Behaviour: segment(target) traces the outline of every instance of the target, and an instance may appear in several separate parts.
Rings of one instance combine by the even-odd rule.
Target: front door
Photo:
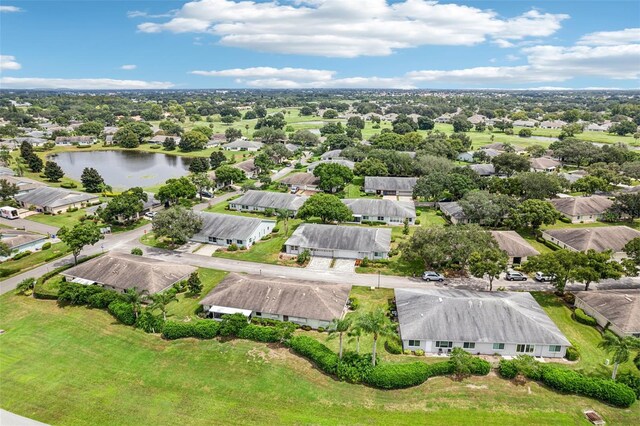
[[[287,315],[283,315],[283,320],[284,322],[288,322],[289,321],[289,317]]]

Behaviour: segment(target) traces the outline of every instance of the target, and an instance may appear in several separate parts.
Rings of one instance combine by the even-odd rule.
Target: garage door
[[[353,251],[345,251],[338,250],[334,251],[334,257],[338,258],[351,259],[355,259],[358,257],[358,253]]]
[[[322,250],[314,249],[311,254],[314,256],[329,257],[333,257],[333,251],[331,250]]]

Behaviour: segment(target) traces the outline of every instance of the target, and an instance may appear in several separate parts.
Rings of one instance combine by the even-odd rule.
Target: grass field
[[[55,302],[8,294],[0,297],[0,327],[5,330],[0,347],[0,407],[50,424],[81,425],[165,424],[169,422],[182,425],[238,424],[420,424],[429,423],[501,425],[508,424],[544,425],[587,425],[581,410],[588,408],[596,409],[610,425],[633,425],[640,415],[639,403],[627,410],[616,409],[586,398],[558,394],[534,383],[516,386],[493,375],[456,382],[444,377],[429,379],[424,385],[404,390],[384,391],[338,382],[322,374],[307,362],[281,347],[240,340],[225,342],[189,339],[169,342],[116,323],[106,312],[78,307],[59,308]]]
[[[203,289],[199,296],[192,296],[185,293],[181,293],[177,295],[178,301],[170,303],[167,307],[167,319],[172,320],[182,320],[186,318],[191,318],[195,317],[199,306],[198,302],[212,290],[227,274],[227,272],[204,268],[198,268],[198,274],[203,285]]]
[[[0,271],[2,271],[2,275],[8,274],[0,278],[0,281],[4,280],[14,275],[27,271],[43,264],[49,261],[66,255],[69,251],[66,245],[60,242],[52,245],[49,249],[37,251],[27,256],[17,260],[10,260],[0,263]]]

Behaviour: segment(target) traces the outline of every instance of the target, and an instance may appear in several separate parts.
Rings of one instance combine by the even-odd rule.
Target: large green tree
[[[144,202],[148,201],[148,195],[139,187],[135,187],[121,193],[111,198],[99,215],[105,222],[113,224],[122,223],[130,223],[137,219],[144,207]]]
[[[222,185],[227,186],[236,183],[240,183],[246,179],[245,175],[241,169],[227,165],[223,165],[215,169],[215,180]]]
[[[45,165],[43,175],[51,182],[57,182],[65,175],[62,169],[56,162],[52,161],[47,161]]]
[[[206,135],[199,131],[192,130],[187,132],[182,136],[181,140],[178,145],[180,149],[185,152],[197,151],[204,149],[209,139]]]
[[[306,219],[314,217],[319,217],[324,223],[333,222],[345,222],[351,220],[354,214],[351,211],[339,198],[331,194],[319,193],[313,195],[307,199],[298,211],[298,217],[302,219]]]
[[[85,190],[90,193],[100,192],[102,185],[104,185],[104,180],[97,170],[94,168],[86,167],[88,168],[84,168],[81,177],[81,181]]]
[[[543,225],[553,225],[559,219],[560,214],[550,202],[536,199],[530,199],[516,205],[511,211],[509,222],[513,228],[530,228],[534,233]]]
[[[530,170],[530,164],[528,158],[518,154],[509,152],[505,152],[498,155],[492,159],[492,164],[494,165],[496,173],[510,176],[517,172],[524,172]]]
[[[178,178],[168,179],[164,185],[159,188],[157,195],[159,200],[164,203],[176,204],[181,199],[191,199],[195,197],[197,193],[197,187],[186,177],[182,177]]]
[[[500,274],[507,270],[508,262],[509,258],[506,252],[497,248],[488,248],[472,253],[469,259],[469,271],[474,277],[481,278],[487,277],[489,284],[489,291],[492,291],[492,284],[495,278],[499,278]]]
[[[192,236],[201,230],[203,223],[202,219],[198,214],[179,206],[174,206],[158,213],[154,218],[152,226],[153,231],[158,238],[168,238],[172,244],[177,245],[186,243]]]
[[[71,251],[74,258],[74,264],[77,264],[78,257],[84,247],[88,245],[93,245],[104,237],[95,223],[89,221],[85,221],[76,224],[72,228],[62,227],[58,232],[58,238],[67,245]]]
[[[336,163],[322,163],[315,168],[313,172],[314,176],[318,177],[320,181],[318,187],[326,192],[336,192],[341,190],[349,183],[353,180],[353,172],[346,166]]]

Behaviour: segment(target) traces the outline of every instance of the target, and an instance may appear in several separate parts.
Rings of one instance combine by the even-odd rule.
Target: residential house
[[[281,179],[280,182],[288,187],[292,190],[316,191],[320,182],[319,178],[310,173],[295,173],[288,175]]]
[[[155,294],[169,289],[173,284],[187,279],[191,273],[198,271],[195,267],[182,263],[174,263],[163,260],[122,253],[112,252],[87,261],[62,272],[61,273],[67,281],[88,285],[99,285],[107,289],[123,293],[130,289],[134,289],[139,292],[145,291],[149,294]]]
[[[604,132],[608,132],[610,127],[614,124],[610,121],[606,121],[600,124],[596,123],[592,123],[586,126],[585,129],[587,131]]]
[[[327,161],[334,160],[340,160],[345,159],[341,156],[342,150],[343,149],[339,149],[335,150],[327,151],[320,156],[321,160],[329,160]]]
[[[21,177],[9,175],[0,174],[0,180],[5,180],[9,184],[13,184],[17,186],[18,190],[16,195],[24,194],[34,190],[38,188],[46,186],[46,185],[42,183],[25,177]]]
[[[58,136],[55,140],[55,144],[64,146],[73,145],[86,146],[94,144],[97,140],[95,136]]]
[[[253,152],[257,151],[265,145],[262,142],[252,141],[241,139],[239,139],[232,142],[222,145],[225,150],[232,151],[249,151]]]
[[[198,213],[203,221],[202,229],[190,239],[193,241],[218,245],[226,247],[233,244],[239,247],[249,248],[255,243],[265,236],[270,234],[276,225],[276,221],[264,219],[230,215],[204,212]]]
[[[10,140],[13,144],[15,148],[19,148],[22,143],[26,142],[30,144],[34,147],[41,147],[46,144],[48,140],[42,138],[30,137],[17,137]]]
[[[484,122],[488,119],[484,116],[479,114],[475,114],[471,116],[466,120],[475,125],[479,123]]]
[[[473,156],[473,152],[469,152],[463,152],[459,154],[458,153],[457,160],[460,161],[471,163],[475,161]]]
[[[621,337],[627,336],[631,336],[640,338],[640,289],[618,289],[616,290],[575,292],[575,307],[581,309],[588,315],[594,318],[602,328],[606,328]]]
[[[418,179],[414,177],[379,177],[365,176],[364,187],[365,192],[369,194],[386,195],[413,196],[413,190]]]
[[[582,252],[592,249],[598,252],[603,252],[608,250],[612,251],[614,259],[621,260],[627,257],[623,247],[632,239],[640,237],[640,231],[635,230],[626,226],[604,226],[602,227],[574,228],[551,229],[543,231],[542,236],[545,239],[561,247],[569,250]]]
[[[233,210],[255,212],[263,212],[268,209],[274,210],[288,210],[291,216],[295,217],[300,208],[309,197],[304,196],[300,196],[293,194],[254,190],[249,190],[240,197],[229,202],[229,208]]]
[[[371,228],[354,226],[324,225],[302,223],[285,243],[286,253],[297,255],[308,249],[312,256],[337,258],[360,259],[367,258],[371,260],[387,258],[390,250],[391,230],[387,228]]]
[[[315,168],[322,164],[339,164],[343,166],[347,167],[352,170],[354,169],[355,163],[349,160],[343,159],[336,159],[332,160],[322,160],[315,162],[312,163],[307,166],[307,170],[312,174],[315,169]]]
[[[475,171],[478,175],[482,177],[493,176],[496,174],[494,165],[490,163],[482,163],[480,164],[473,164],[468,166],[471,170]]]
[[[542,121],[540,124],[540,128],[549,129],[560,129],[567,124],[567,122],[560,120],[545,120],[547,121]]]
[[[446,218],[453,224],[465,224],[470,223],[466,216],[462,208],[458,202],[439,202],[438,207],[442,212],[445,218]]]
[[[326,328],[334,318],[342,319],[347,311],[347,304],[351,287],[347,284],[333,284],[311,281],[302,281],[253,275],[230,273],[208,294],[199,302],[208,317],[219,320],[226,314],[240,313],[250,318],[264,318],[293,323],[315,329],[322,327]]]
[[[253,179],[257,178],[260,171],[255,165],[253,157],[250,159],[246,160],[239,163],[233,164],[232,167],[238,168],[244,172],[245,176],[249,179]]]
[[[531,128],[535,127],[538,123],[537,121],[533,120],[514,120],[512,124],[513,124],[514,127],[520,127]]]
[[[21,207],[41,212],[56,214],[66,211],[70,208],[83,208],[95,203],[99,203],[99,195],[67,190],[62,188],[55,188],[46,186],[42,186],[26,193],[17,195],[14,198]]]
[[[7,260],[19,253],[29,251],[33,252],[41,249],[42,245],[46,242],[47,236],[20,230],[4,229],[0,229],[0,242],[6,244],[12,253],[8,256],[0,256],[0,262]]]
[[[487,151],[489,150],[498,151],[501,153],[511,151],[518,153],[522,153],[525,152],[524,149],[514,145],[505,143],[497,142],[496,142],[483,146],[479,149]]]
[[[558,211],[574,223],[587,223],[594,222],[602,218],[603,214],[612,206],[613,201],[606,197],[597,195],[585,196],[559,198],[550,200],[550,201]]]
[[[535,256],[540,254],[537,250],[532,247],[528,242],[515,231],[490,231],[493,237],[496,241],[500,249],[506,252],[509,257],[509,265],[519,265],[525,262],[529,256]]]
[[[395,293],[401,339],[405,350],[421,350],[431,354],[447,354],[458,347],[473,354],[510,356],[525,355],[549,358],[562,358],[571,344],[531,295],[526,292],[480,292],[454,289],[416,288],[414,289],[396,289]]]
[[[536,158],[530,158],[531,171],[538,172],[552,172],[556,170],[561,167],[561,162],[549,157],[540,157]]]
[[[151,138],[147,141],[150,143],[163,144],[166,140],[170,138],[174,140],[175,144],[178,145],[181,141],[181,137],[179,136],[167,135],[156,135]]]
[[[381,199],[360,198],[358,199],[343,199],[342,202],[353,212],[353,222],[359,223],[366,222],[380,222],[389,225],[403,225],[406,220],[409,225],[414,224],[416,217],[415,204],[412,202]]]

